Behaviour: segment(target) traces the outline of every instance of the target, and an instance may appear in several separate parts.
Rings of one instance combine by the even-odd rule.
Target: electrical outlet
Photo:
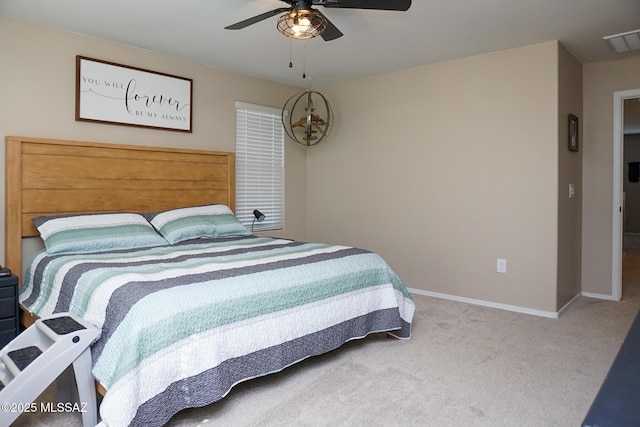
[[[497,273],[506,273],[506,259],[497,259],[497,267],[496,269]]]

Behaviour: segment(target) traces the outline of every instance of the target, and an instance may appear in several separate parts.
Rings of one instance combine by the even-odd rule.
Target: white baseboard
[[[591,298],[607,300],[612,301],[620,301],[620,299],[615,298],[611,295],[601,294],[586,292],[582,292],[582,294],[580,295]]]
[[[581,293],[576,295],[567,303],[558,311],[558,314],[559,316],[572,304],[580,297],[583,295]]]
[[[482,300],[475,299],[440,293],[421,290],[413,288],[407,288],[410,293],[460,302],[505,310],[544,317],[553,318],[558,318],[561,312],[552,312],[505,304],[498,303]],[[576,299],[574,297],[568,304],[563,307],[561,311],[565,309],[570,304]]]
[[[581,296],[590,298],[614,301],[620,301],[610,295],[586,292],[582,292],[574,297],[557,312],[552,312],[505,304],[498,303],[446,294],[422,290],[414,288],[407,288],[410,293],[454,301],[500,309],[510,311],[550,318],[557,318],[573,303]]]

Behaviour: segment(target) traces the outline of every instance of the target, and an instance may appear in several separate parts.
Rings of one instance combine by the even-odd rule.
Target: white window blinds
[[[282,229],[284,225],[284,132],[281,117],[281,110],[274,108],[250,104],[242,102],[236,102],[236,216],[244,225],[250,228],[254,225],[253,231]],[[253,209],[257,209],[265,215],[265,221],[253,223],[254,218]]]

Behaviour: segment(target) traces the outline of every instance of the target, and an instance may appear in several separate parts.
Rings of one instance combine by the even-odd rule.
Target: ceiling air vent
[[[625,53],[631,51],[640,49],[640,30],[636,30],[629,32],[613,35],[603,37],[604,40],[608,42],[611,48],[617,53]]]

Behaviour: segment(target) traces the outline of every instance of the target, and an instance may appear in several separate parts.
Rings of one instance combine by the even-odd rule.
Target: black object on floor
[[[615,427],[622,426],[627,427],[640,426],[640,312],[636,317],[619,352],[606,377],[583,423],[583,427]]]

